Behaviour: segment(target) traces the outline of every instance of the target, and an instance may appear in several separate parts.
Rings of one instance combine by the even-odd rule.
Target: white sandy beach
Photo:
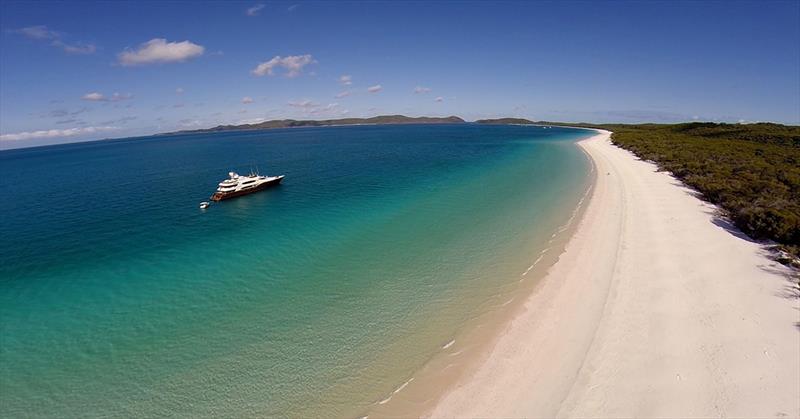
[[[437,417],[800,417],[800,311],[796,289],[786,276],[788,270],[767,258],[761,247],[713,218],[714,207],[701,201],[667,174],[610,143],[606,131],[580,143],[596,164],[597,178],[585,215],[564,252],[473,373],[463,379],[442,398],[429,416]]]

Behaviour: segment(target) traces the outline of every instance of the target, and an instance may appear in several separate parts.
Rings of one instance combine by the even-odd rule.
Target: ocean
[[[457,124],[327,127],[156,136],[0,151],[0,370],[0,417],[256,416],[359,417],[402,391],[405,384],[444,350],[457,350],[459,333],[473,320],[519,292],[520,277],[570,219],[589,185],[591,163],[574,142],[591,134],[586,130],[552,127]],[[230,170],[287,176],[279,187],[199,209]]]

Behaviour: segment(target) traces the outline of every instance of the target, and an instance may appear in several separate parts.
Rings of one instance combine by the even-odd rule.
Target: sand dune
[[[786,276],[789,271],[767,258],[760,245],[750,241],[713,217],[714,207],[703,202],[667,174],[610,144],[606,131],[580,143],[595,163],[597,177],[587,211],[563,255],[492,347],[478,368],[444,396],[429,416],[444,417],[800,417],[800,314],[796,288]]]

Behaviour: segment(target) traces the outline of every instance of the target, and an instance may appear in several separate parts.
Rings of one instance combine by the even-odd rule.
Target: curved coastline
[[[83,153],[127,157],[132,149],[177,158],[203,145],[190,174],[175,164],[172,171],[147,170],[128,187],[129,193],[165,177],[209,175],[205,182],[191,179],[182,183],[200,186],[177,193],[153,194],[120,217],[113,204],[99,217],[119,222],[93,224],[71,237],[64,259],[116,230],[128,233],[102,258],[66,264],[55,255],[65,242],[57,241],[40,261],[52,261],[55,268],[44,273],[13,264],[4,266],[24,281],[28,297],[4,287],[2,310],[15,339],[4,347],[6,390],[1,397],[8,412],[86,411],[109,416],[123,410],[146,416],[163,414],[193,394],[215,394],[181,408],[199,415],[224,410],[231,415],[275,415],[285,412],[307,417],[354,417],[385,399],[388,407],[406,398],[423,379],[417,372],[435,354],[443,353],[456,372],[496,330],[493,313],[510,311],[525,299],[525,293],[561,246],[544,245],[567,219],[589,183],[590,160],[573,144],[590,133],[565,129],[559,133],[533,128],[448,125],[305,130],[273,133],[282,141],[265,141],[257,135],[236,137],[241,155],[271,152],[281,157],[273,163],[298,183],[216,207],[212,213],[197,212],[194,196],[208,197],[204,182],[217,183],[219,160],[234,138],[225,135],[77,147]],[[388,156],[393,165],[372,157],[351,164],[348,154],[323,151],[350,148]],[[431,148],[401,147],[409,152],[398,156],[385,142],[416,140]],[[52,193],[38,208],[63,208],[58,202],[73,202],[72,195]],[[28,403],[44,394],[64,394],[69,390],[76,396],[55,405],[55,396],[34,405]],[[116,347],[129,347],[122,377],[114,356]],[[481,339],[466,339],[464,323],[479,324]],[[295,139],[312,139],[317,155],[338,154],[325,159],[306,154],[308,148]],[[95,349],[97,340],[110,348],[88,358],[79,355]],[[88,338],[100,317],[105,333],[97,339]],[[545,246],[551,248],[535,267],[523,275]],[[53,231],[40,222],[32,231],[46,237]],[[108,394],[134,394],[137,398],[118,400]],[[466,143],[457,143],[438,133],[450,133]],[[52,346],[46,357],[32,349]],[[298,147],[279,154],[273,152],[290,144]],[[70,365],[76,374],[55,374]],[[324,164],[305,166],[304,161],[324,160]],[[151,158],[136,159],[146,169]],[[158,378],[146,373],[155,370],[164,372]],[[438,159],[452,169],[443,173]],[[66,214],[80,220],[83,212]],[[518,134],[522,141],[507,141]],[[345,178],[324,176],[332,172]],[[372,172],[382,176],[358,176]]]
[[[800,416],[800,366],[796,295],[788,295],[787,270],[766,257],[760,245],[736,236],[711,221],[716,208],[700,200],[667,174],[610,143],[610,132],[597,130],[597,135],[578,143],[597,167],[593,191],[587,207],[563,253],[475,367],[455,383],[423,417],[571,417]]]
[[[492,349],[510,324],[521,312],[531,294],[536,293],[542,281],[553,266],[557,264],[585,214],[598,174],[595,162],[582,148],[578,147],[586,159],[588,166],[585,184],[568,218],[542,238],[541,247],[529,255],[529,264],[519,272],[519,279],[512,282],[516,286],[495,296],[488,308],[461,326],[451,339],[443,341],[439,352],[420,368],[398,382],[398,386],[373,403],[359,418],[364,419],[375,417],[424,417],[456,386],[467,377],[471,377],[486,360]],[[580,127],[566,127],[591,133],[577,141],[574,145],[589,138],[594,130]]]

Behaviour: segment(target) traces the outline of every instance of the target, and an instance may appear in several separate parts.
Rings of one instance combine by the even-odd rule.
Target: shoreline
[[[791,271],[767,258],[761,245],[735,235],[735,231],[714,221],[715,206],[701,201],[675,179],[609,142],[610,132],[597,130],[597,134],[578,143],[597,169],[590,200],[562,254],[496,338],[478,364],[456,381],[423,417],[657,417],[716,416],[767,417],[800,416],[800,332],[797,325],[798,300],[795,287],[786,277]]]
[[[590,156],[581,150],[588,166],[584,183],[568,218],[564,217],[542,240],[537,249],[525,257],[527,261],[517,274],[518,278],[511,281],[506,285],[507,289],[491,297],[484,303],[487,307],[460,327],[451,337],[442,341],[439,352],[435,354],[421,367],[401,379],[393,389],[374,401],[371,406],[359,415],[360,419],[388,417],[404,418],[425,416],[451,388],[476,370],[501,335],[498,331],[504,329],[518,314],[531,294],[536,293],[540,283],[552,266],[557,263],[585,213],[597,175],[596,167]]]

